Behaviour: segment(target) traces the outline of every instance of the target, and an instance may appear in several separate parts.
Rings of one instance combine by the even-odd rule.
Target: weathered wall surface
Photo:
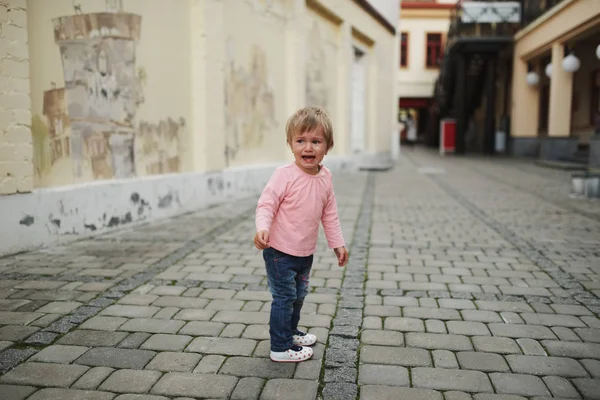
[[[189,97],[185,95],[189,82],[187,2],[152,1],[130,0],[124,2],[122,10],[106,10],[113,3],[97,0],[84,1],[76,10],[71,0],[29,0],[28,8],[31,63],[32,127],[35,187],[44,187],[111,179],[130,178],[153,174],[184,172],[188,168],[191,150],[188,145],[189,135],[186,124],[190,106]]]
[[[31,162],[33,155],[32,139],[28,127],[30,122],[29,69],[29,54],[27,44],[27,12],[25,0],[0,1],[0,112],[0,195],[28,192],[33,189],[33,167]]]

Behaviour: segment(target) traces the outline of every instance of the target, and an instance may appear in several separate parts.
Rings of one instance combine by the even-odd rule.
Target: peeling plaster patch
[[[159,198],[158,205],[159,208],[166,208],[170,206],[172,202],[173,198],[173,195],[170,191],[166,196]]]
[[[34,222],[34,217],[30,215],[26,215],[26,216],[22,218],[19,222],[22,225],[31,226]]]
[[[90,230],[92,231],[96,231],[97,228],[95,224],[84,224],[84,226],[85,228]]]
[[[140,195],[137,192],[133,192],[130,197],[131,201],[135,204],[139,203],[140,199]]]
[[[61,224],[61,220],[59,219],[53,219],[51,216],[50,218],[50,222],[55,226],[59,228],[60,228]]]
[[[111,217],[107,226],[110,228],[110,227],[114,227],[118,226],[120,222],[118,217]]]

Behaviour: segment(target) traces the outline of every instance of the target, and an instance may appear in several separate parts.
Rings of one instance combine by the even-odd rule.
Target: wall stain
[[[96,231],[97,229],[96,225],[94,224],[84,224],[84,226],[85,228],[90,230],[92,231]]]
[[[21,225],[30,226],[35,223],[35,219],[33,216],[29,215],[25,215],[19,222]]]
[[[323,107],[327,112],[330,105],[329,83],[325,74],[329,69],[327,64],[328,52],[324,47],[325,39],[321,35],[317,21],[313,21],[312,28],[309,37],[309,56],[306,65],[306,85],[305,89],[306,95],[306,103],[309,105]]]
[[[159,198],[158,203],[158,207],[161,208],[166,208],[170,206],[173,200],[173,195],[170,191],[166,196]]]
[[[61,220],[59,219],[53,219],[51,216],[50,218],[50,222],[55,226],[59,228],[60,228],[61,224]]]
[[[181,165],[182,141],[186,125],[185,118],[180,118],[178,122],[168,117],[168,119],[157,123],[152,123],[141,121],[136,133],[135,149],[137,170],[150,175],[157,174],[181,172]]]

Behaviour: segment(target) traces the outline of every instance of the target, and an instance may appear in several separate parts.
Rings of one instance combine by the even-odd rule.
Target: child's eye
[[[318,140],[313,140],[313,144],[318,144],[321,142]]]

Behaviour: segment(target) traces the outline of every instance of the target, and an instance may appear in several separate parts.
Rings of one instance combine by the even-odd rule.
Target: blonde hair
[[[294,135],[312,131],[320,127],[322,128],[323,133],[328,150],[332,148],[334,144],[332,122],[326,113],[322,108],[314,106],[310,106],[299,109],[287,121],[285,129],[286,129],[287,143],[291,145]]]

